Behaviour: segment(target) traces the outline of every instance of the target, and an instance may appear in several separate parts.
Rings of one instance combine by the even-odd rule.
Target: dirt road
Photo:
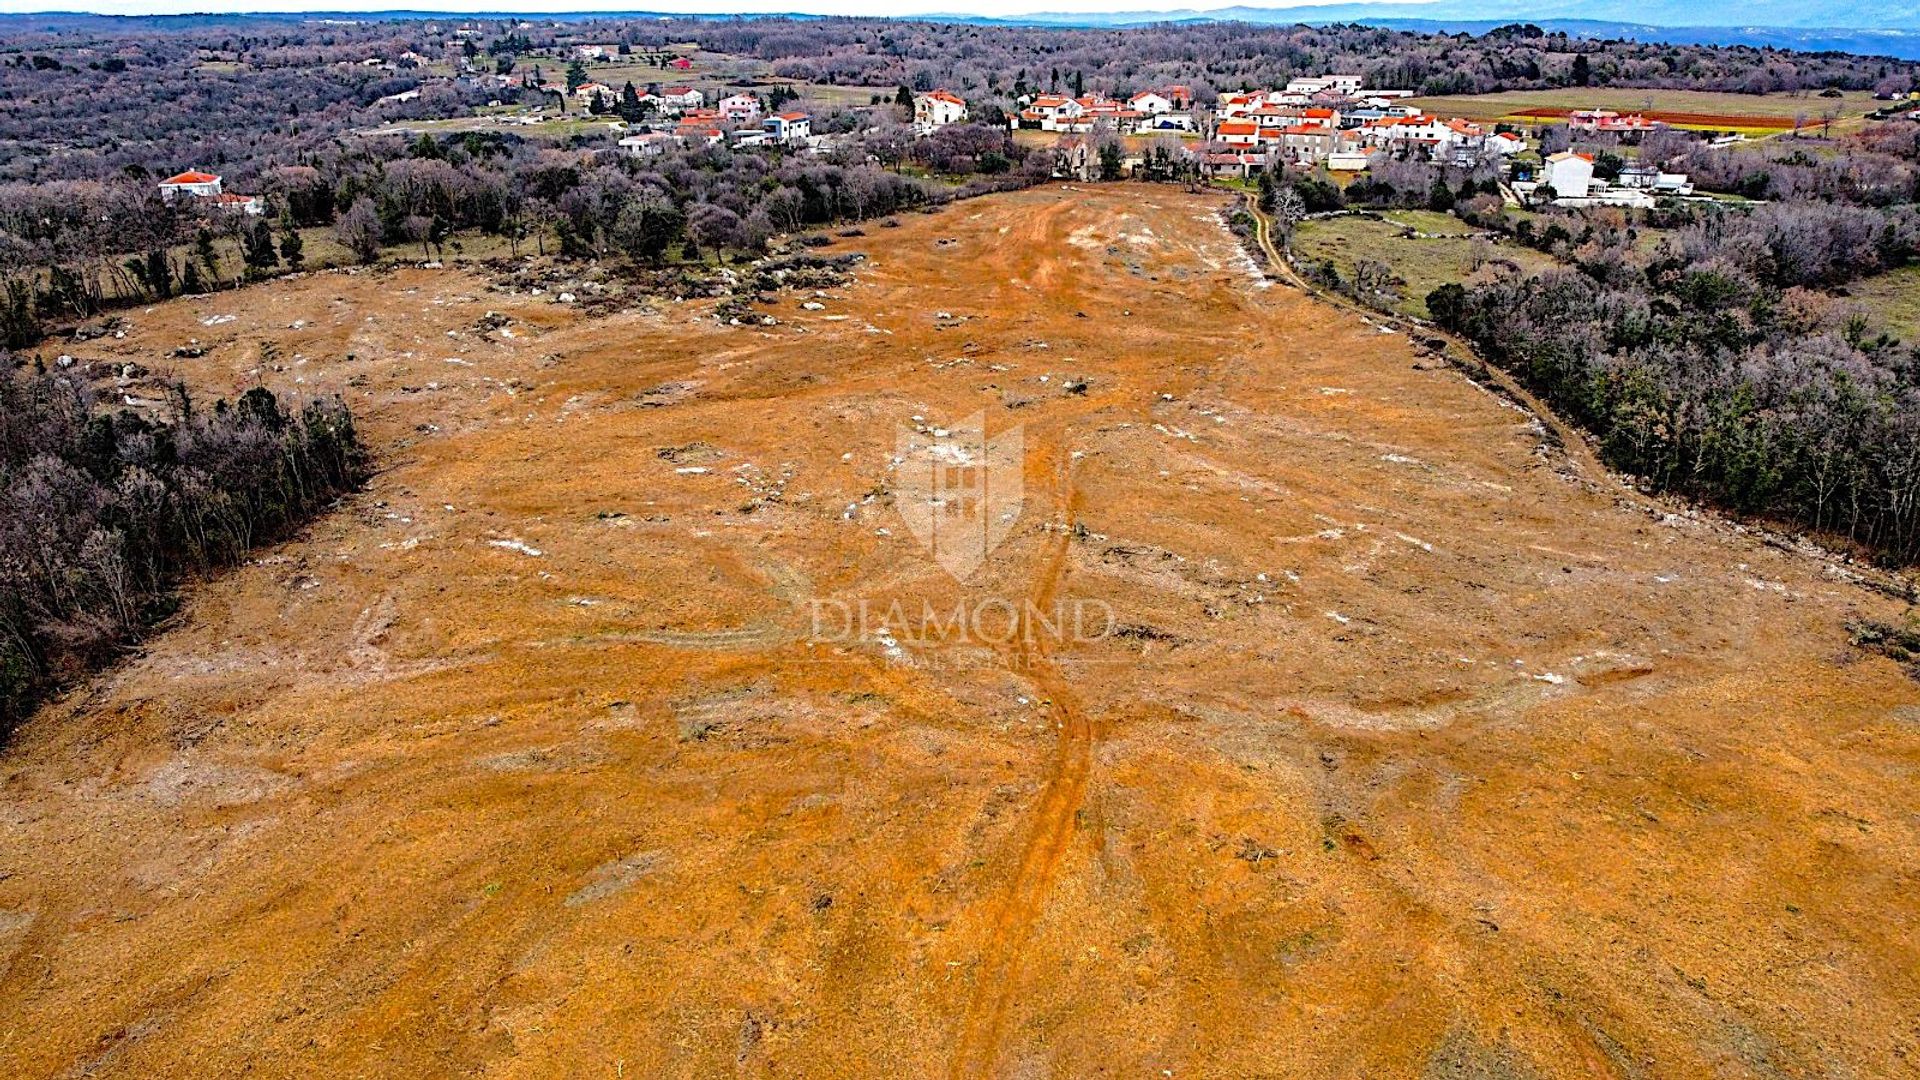
[[[1848,618],[1899,616],[1896,603],[1725,525],[1625,499],[1547,443],[1533,418],[1414,351],[1401,333],[1265,283],[1218,219],[1219,200],[1150,187],[1058,186],[966,203],[833,245],[870,256],[847,286],[781,298],[771,327],[722,326],[700,302],[603,315],[447,270],[321,275],[139,312],[129,333],[71,349],[174,369],[208,392],[267,385],[348,395],[384,465],[365,495],[303,536],[202,589],[139,657],[26,724],[0,753],[0,1073],[10,1076],[1672,1076],[1909,1075],[1920,1058],[1920,683],[1848,645]],[[901,429],[931,438],[973,415],[1024,438],[1023,500],[1003,542],[963,581],[932,559],[902,518]],[[1110,612],[1075,634],[1057,612]],[[163,360],[193,338],[206,358]]]

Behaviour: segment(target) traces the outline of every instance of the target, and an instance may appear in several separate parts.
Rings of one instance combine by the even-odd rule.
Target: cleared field
[[[1639,113],[1684,129],[1732,131],[1761,135],[1793,130],[1797,121],[1806,127],[1817,127],[1829,112],[1850,126],[1880,105],[1865,91],[1848,92],[1841,98],[1789,94],[1753,95],[1697,91],[1606,88],[1556,88],[1487,95],[1446,96],[1409,99],[1410,103],[1440,116],[1457,117],[1488,123],[1536,124],[1565,117],[1574,110],[1597,108]]]
[[[1150,134],[1120,136],[1121,145],[1130,153],[1146,153],[1157,145],[1177,146],[1183,142],[1197,139],[1197,135],[1178,132],[1159,132]],[[1016,129],[1010,135],[1017,142],[1030,147],[1047,148],[1056,146],[1062,138],[1067,137],[1063,133],[1043,131],[1035,129]]]
[[[347,395],[382,465],[367,491],[339,512],[202,589],[140,655],[26,723],[0,757],[0,1058],[7,1076],[1302,1077],[1895,1076],[1909,1074],[1920,996],[1919,685],[1891,661],[1851,649],[1845,623],[1906,610],[1824,562],[1646,500],[1543,439],[1535,419],[1374,325],[1263,281],[1219,220],[1220,198],[1144,186],[1058,185],[951,206],[825,249],[868,254],[851,281],[778,299],[775,325],[724,326],[706,302],[661,302],[602,317],[456,269],[326,274],[138,311],[126,336],[73,344],[78,360],[138,360],[215,393],[253,387]],[[914,539],[904,445],[972,415],[1024,447],[995,477],[1005,541],[958,579]],[[954,636],[951,611],[1109,604],[1111,633],[1002,635],[1003,618]],[[167,358],[189,336],[213,348],[192,362]]]
[[[1450,215],[1421,211],[1388,211],[1377,217],[1347,215],[1303,222],[1296,229],[1291,247],[1300,261],[1332,260],[1344,280],[1354,280],[1356,263],[1368,260],[1386,265],[1400,281],[1394,286],[1398,297],[1391,307],[1401,313],[1424,318],[1429,315],[1424,299],[1433,289],[1450,282],[1470,283],[1507,266],[1530,272],[1554,266],[1551,257],[1512,243],[1496,243]]]
[[[1849,285],[1848,290],[1855,302],[1866,308],[1875,331],[1884,331],[1907,343],[1920,342],[1920,264],[1867,278]]]
[[[686,55],[693,65],[688,71],[660,67],[624,56],[585,64],[590,79],[619,89],[629,80],[642,89],[650,83],[693,86],[709,94],[710,104],[720,89],[729,92],[742,89],[761,93],[778,84],[801,94],[799,106],[844,107],[868,105],[875,94],[891,100],[898,87],[850,87],[773,77],[770,64],[756,58],[709,52],[694,52]],[[522,66],[538,63],[544,71],[553,71],[556,77],[565,70],[567,59],[549,56],[523,59]]]
[[[364,129],[361,134],[415,137],[423,133],[439,136],[469,132],[489,132],[514,135],[531,139],[569,140],[575,136],[599,134],[615,139],[621,130],[612,125],[618,117],[593,117],[584,105],[569,104],[569,112],[532,114],[526,107],[490,111],[474,116],[437,119],[402,120]]]

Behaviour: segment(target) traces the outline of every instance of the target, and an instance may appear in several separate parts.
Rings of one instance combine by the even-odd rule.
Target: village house
[[[1580,110],[1572,113],[1568,119],[1569,127],[1575,131],[1633,134],[1643,133],[1664,126],[1658,122],[1646,120],[1641,114],[1623,115],[1610,110]]]
[[[1177,111],[1142,116],[1134,125],[1134,130],[1139,133],[1184,131],[1189,132],[1196,130],[1193,114],[1187,111]]]
[[[1338,136],[1333,129],[1309,124],[1300,124],[1279,129],[1279,151],[1284,161],[1306,164],[1317,163],[1326,159],[1334,152]]]
[[[199,197],[213,197],[222,193],[223,182],[221,176],[195,171],[186,171],[159,182],[158,188],[163,198],[170,200],[181,194]]]
[[[1015,121],[1019,126],[1034,127],[1047,131],[1070,131],[1086,110],[1079,102],[1072,98],[1058,95],[1038,95],[1016,116]]]
[[[1268,155],[1264,153],[1243,151],[1209,152],[1195,155],[1195,160],[1205,174],[1209,176],[1229,176],[1248,178],[1267,169],[1271,163]]]
[[[718,103],[717,108],[720,115],[727,120],[735,122],[751,122],[758,119],[762,111],[760,103],[753,95],[742,92],[721,99]]]
[[[1594,163],[1591,155],[1564,151],[1547,156],[1540,174],[1540,183],[1551,188],[1558,197],[1564,198],[1585,199],[1589,194],[1594,180]]]
[[[1306,108],[1298,111],[1295,117],[1295,123],[1299,125],[1319,127],[1331,130],[1340,126],[1340,114],[1337,110],[1329,108]]]
[[[1642,162],[1636,162],[1623,167],[1615,181],[1620,187],[1648,191],[1658,195],[1688,196],[1692,194],[1694,190],[1687,173],[1666,173],[1656,166]]]
[[[705,103],[705,96],[700,90],[690,87],[677,86],[666,88],[660,95],[663,104],[670,109],[684,111],[701,108]]]
[[[1172,99],[1156,91],[1149,90],[1133,95],[1128,102],[1130,108],[1146,116],[1152,116],[1175,111],[1175,105]]]
[[[722,129],[698,123],[684,123],[675,128],[674,137],[685,145],[693,147],[711,146],[723,142],[727,136]]]
[[[1331,92],[1344,96],[1351,95],[1361,90],[1365,84],[1364,76],[1357,75],[1329,75],[1320,77],[1296,78],[1286,83],[1285,92],[1292,94],[1314,95]]]
[[[1258,123],[1247,121],[1228,121],[1217,125],[1215,131],[1216,140],[1230,147],[1247,148],[1258,146],[1261,141],[1262,128]],[[1270,129],[1277,133],[1277,129]],[[1277,134],[1272,137],[1277,139]]]
[[[1329,171],[1352,172],[1366,171],[1370,166],[1372,154],[1363,147],[1356,146],[1352,149],[1338,150],[1328,155],[1324,164]]]
[[[791,144],[804,143],[810,136],[810,116],[803,112],[784,112],[767,117],[763,124],[763,128],[774,141]]]
[[[1247,116],[1267,104],[1264,95],[1245,93],[1222,96],[1215,107],[1216,116],[1224,120],[1236,120]]]
[[[944,89],[914,96],[914,127],[922,134],[928,134],[941,127],[965,121],[968,117],[967,102]]]
[[[163,199],[170,202],[182,196],[206,200],[218,209],[252,215],[262,214],[265,210],[264,200],[258,196],[227,193],[223,191],[223,179],[217,175],[191,170],[170,177],[158,183],[158,189]]]
[[[1452,135],[1445,123],[1435,118],[1422,115],[1408,116],[1391,116],[1368,122],[1360,129],[1363,141],[1369,146],[1384,150],[1401,157],[1431,156],[1434,148]]]
[[[675,136],[664,132],[646,132],[621,138],[618,144],[627,155],[635,157],[648,157],[663,154],[675,144],[676,140]]]

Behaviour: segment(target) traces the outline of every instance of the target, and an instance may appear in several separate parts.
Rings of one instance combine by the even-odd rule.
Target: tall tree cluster
[[[282,537],[362,481],[366,457],[347,408],[337,400],[316,400],[290,407],[262,388],[205,407],[176,387],[169,420],[156,420],[129,409],[103,409],[77,372],[16,369],[11,357],[0,356],[0,731],[25,715],[41,697],[123,649],[170,609],[174,590],[185,578],[239,561],[253,546]]]
[[[1437,321],[1470,337],[1487,359],[1515,373],[1560,411],[1592,431],[1608,461],[1651,486],[1846,539],[1895,562],[1920,561],[1920,345],[1872,332],[1866,316],[1834,291],[1859,278],[1906,264],[1920,254],[1920,213],[1910,201],[1888,203],[1885,192],[1909,184],[1920,146],[1896,127],[1894,136],[1873,134],[1803,162],[1753,155],[1769,186],[1826,193],[1743,209],[1665,212],[1640,219],[1615,211],[1552,215],[1547,222],[1502,223],[1498,200],[1479,200],[1464,213],[1561,257],[1568,267],[1530,276],[1511,273],[1475,287],[1444,286],[1426,300]],[[1755,163],[1718,162],[1714,151],[1687,158],[1735,177]],[[1664,227],[1657,245],[1640,243],[1639,227],[1656,220]]]

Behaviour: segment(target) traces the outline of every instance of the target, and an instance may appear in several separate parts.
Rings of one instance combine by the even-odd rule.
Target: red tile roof
[[[184,185],[213,183],[221,180],[220,176],[197,171],[186,171],[171,177],[161,182],[168,185]]]

